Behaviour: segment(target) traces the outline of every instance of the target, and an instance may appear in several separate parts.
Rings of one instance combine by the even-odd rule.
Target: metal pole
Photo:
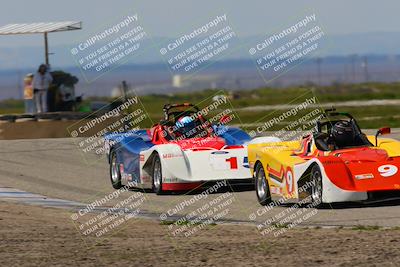
[[[352,72],[352,78],[354,84],[356,80],[356,65],[355,67],[356,59],[357,55],[353,54],[355,55],[351,55]]]
[[[321,86],[321,66],[322,60],[319,56],[316,61],[317,63],[317,70],[318,82],[318,86]]]
[[[46,65],[49,65],[49,59],[48,44],[48,39],[47,32],[44,33],[45,49],[45,61]]]
[[[366,55],[364,58],[363,68],[364,67],[365,82],[368,82],[369,80],[368,65],[368,60]]]

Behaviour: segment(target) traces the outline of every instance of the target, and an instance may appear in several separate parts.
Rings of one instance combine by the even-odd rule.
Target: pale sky
[[[384,1],[360,0],[312,1],[302,0],[290,1],[286,0],[276,1],[254,0],[240,1],[224,0],[220,1],[210,0],[197,1],[191,0],[171,0],[167,1],[143,0],[139,1],[125,0],[69,0],[65,1],[53,0],[6,0],[1,3],[0,16],[0,26],[11,23],[61,21],[70,20],[83,21],[83,30],[66,33],[56,33],[51,35],[51,45],[67,45],[75,42],[76,38],[88,35],[100,27],[107,25],[107,21],[113,21],[121,17],[128,12],[137,13],[142,19],[148,33],[152,36],[162,36],[173,37],[177,36],[187,27],[206,21],[213,16],[226,13],[237,34],[243,36],[269,34],[275,29],[286,25],[285,21],[290,21],[308,13],[315,13],[328,34],[343,34],[365,32],[399,32],[400,18],[398,14],[400,7],[400,1]],[[0,36],[0,46],[42,45],[43,38],[40,34],[32,36]]]

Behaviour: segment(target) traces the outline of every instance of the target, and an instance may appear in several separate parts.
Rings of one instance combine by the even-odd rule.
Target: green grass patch
[[[140,96],[139,98],[153,122],[157,122],[162,118],[163,114],[162,107],[167,103],[176,103],[189,102],[199,105],[200,109],[211,103],[214,95],[223,94],[228,95],[230,103],[220,108],[224,109],[233,107],[238,116],[232,123],[239,125],[242,123],[247,124],[263,123],[272,117],[286,111],[284,110],[240,110],[243,108],[270,105],[279,105],[294,104],[304,102],[305,98],[316,96],[318,103],[324,103],[350,101],[360,101],[386,99],[400,99],[400,82],[393,83],[372,83],[336,85],[321,87],[314,87],[296,86],[284,88],[268,88],[270,87],[237,91],[233,92],[228,90],[212,89],[187,93],[186,92],[171,94],[153,94]],[[400,106],[393,106],[388,106],[338,107],[338,111],[343,111],[350,112],[359,121],[361,128],[378,128],[383,126],[396,127],[400,127]],[[12,99],[0,101],[0,114],[23,113],[24,107],[24,101]],[[95,100],[110,101],[113,99],[106,97],[94,97],[85,99],[85,103]],[[269,130],[275,131],[282,129],[284,126],[275,126]],[[254,130],[255,126],[250,126],[244,130]],[[223,110],[215,110],[209,117]],[[300,116],[294,116],[291,120],[296,120]],[[150,122],[143,127],[151,127]]]

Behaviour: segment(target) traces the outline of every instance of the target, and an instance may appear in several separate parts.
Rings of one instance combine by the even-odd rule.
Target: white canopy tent
[[[0,27],[0,35],[5,35],[28,34],[38,34],[36,33],[44,34],[45,48],[45,61],[48,66],[49,62],[48,39],[48,33],[53,32],[69,31],[74,30],[78,30],[82,29],[82,22],[70,21],[63,22],[59,22],[39,23],[32,23],[14,24],[10,24]]]

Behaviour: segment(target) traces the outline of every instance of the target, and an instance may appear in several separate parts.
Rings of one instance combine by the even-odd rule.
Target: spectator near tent
[[[48,72],[48,68],[45,64],[41,64],[36,74],[34,75],[32,84],[33,86],[34,92],[34,96],[36,107],[38,113],[47,112],[47,96],[48,90],[53,80],[52,75]]]
[[[49,72],[49,54],[48,34],[51,33],[76,30],[82,29],[82,22],[78,21],[62,21],[60,22],[51,22],[29,23],[14,23],[5,25],[0,27],[0,35],[10,35],[33,34],[43,34],[44,38],[44,49],[45,63],[40,66],[38,71],[34,76],[32,84],[33,88],[33,98],[32,102],[35,102],[36,106],[36,111],[39,113],[51,111],[52,112],[57,110],[57,87],[51,86],[52,80],[51,74]],[[30,95],[28,89],[27,96],[23,99],[29,100]],[[31,101],[26,101],[27,105],[31,104]]]
[[[34,101],[33,90],[32,81],[33,83],[33,76],[35,76],[31,73],[30,73],[26,75],[24,79],[24,99],[25,109],[25,113],[29,113],[32,114],[36,112],[36,109]]]

